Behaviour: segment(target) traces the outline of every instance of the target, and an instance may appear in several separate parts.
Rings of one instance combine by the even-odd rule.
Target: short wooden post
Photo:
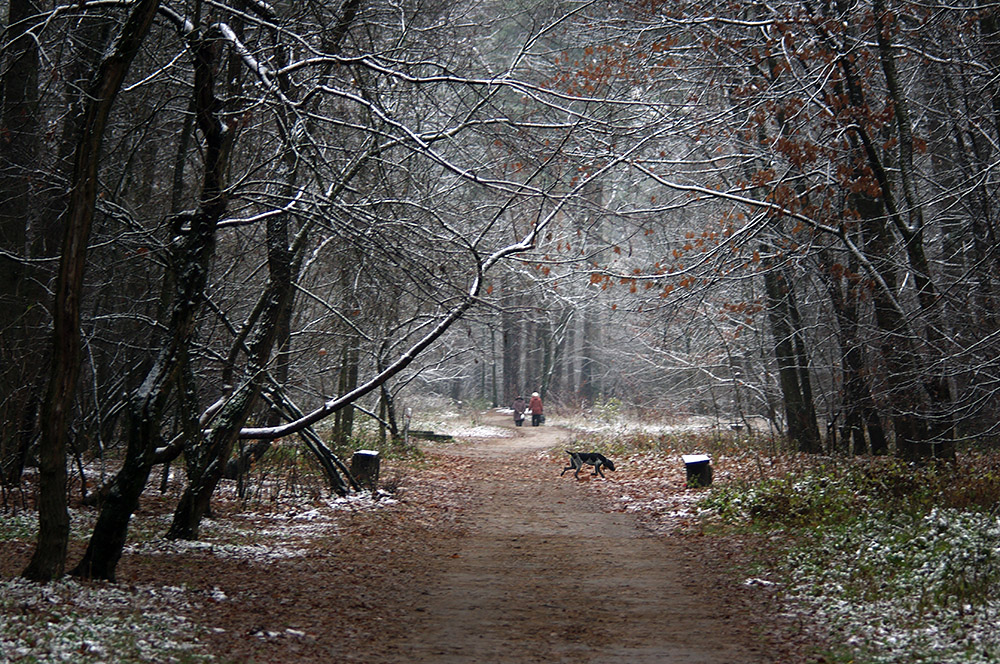
[[[367,488],[374,493],[377,488],[379,478],[380,464],[380,457],[378,451],[370,450],[357,450],[352,457],[350,471],[352,476],[359,486]]]
[[[687,486],[691,488],[704,487],[711,485],[713,474],[709,456],[702,454],[697,454],[693,455],[682,455],[682,460],[685,464],[687,481]]]

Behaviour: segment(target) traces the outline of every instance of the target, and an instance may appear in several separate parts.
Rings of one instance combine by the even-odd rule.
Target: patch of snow
[[[260,562],[303,557],[309,552],[303,548],[279,545],[241,545],[202,541],[172,540],[159,540],[152,542],[136,544],[125,547],[125,552],[149,555],[176,555],[196,551],[217,557],[250,562]]]
[[[768,587],[777,585],[776,583],[769,580],[753,577],[745,579],[742,585],[747,586],[761,586]]]
[[[314,539],[338,534],[337,513],[348,511],[355,512],[388,509],[400,503],[388,493],[380,490],[374,497],[369,491],[341,497],[330,497],[306,504],[290,505],[284,514],[261,515],[253,512],[232,515],[224,521],[204,519],[201,530],[202,539],[197,541],[153,539],[130,544],[124,549],[127,553],[153,555],[174,555],[195,551],[221,558],[253,562],[260,562],[305,557],[308,553],[310,545]]]
[[[454,437],[485,438],[509,438],[514,437],[515,432],[510,429],[499,427],[484,425],[464,425],[454,424],[442,432]]]
[[[197,642],[192,626],[179,613],[190,606],[190,597],[176,589],[149,586],[125,587],[112,584],[81,584],[69,577],[47,584],[37,584],[18,578],[0,582],[0,651],[10,658],[3,661],[70,661],[88,664],[109,661],[155,661],[159,662],[208,661],[212,658]]]

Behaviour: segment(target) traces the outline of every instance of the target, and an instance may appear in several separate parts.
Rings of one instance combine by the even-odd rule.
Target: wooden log
[[[449,441],[453,439],[452,435],[436,433],[432,431],[418,430],[410,430],[409,435],[415,438],[434,441]]]
[[[358,450],[352,456],[350,472],[352,476],[360,487],[366,488],[374,493],[377,488],[379,478],[380,464],[380,457],[378,451],[368,450]]]

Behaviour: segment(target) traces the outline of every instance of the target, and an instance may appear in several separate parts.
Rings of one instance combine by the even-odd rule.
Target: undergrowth
[[[255,507],[302,495],[310,495],[317,499],[321,496],[329,494],[330,489],[321,466],[315,457],[300,445],[272,445],[270,449],[247,470],[239,485],[239,492],[245,508]],[[396,462],[420,468],[426,463],[425,454],[416,446],[404,446],[401,442],[381,441],[377,435],[361,435],[340,443],[329,441],[325,444],[345,466],[349,467],[354,453],[361,449],[378,451],[383,465],[379,488],[390,493],[397,493],[399,481],[398,476],[386,472],[386,464]]]
[[[758,454],[773,454],[780,444],[769,436],[756,435],[751,437],[728,431],[679,431],[675,433],[651,433],[631,431],[622,431],[611,434],[592,432],[578,433],[568,445],[575,449],[625,455],[649,453],[661,455],[676,455],[701,453],[708,454],[714,458],[723,456],[735,458]]]
[[[771,575],[780,583],[785,600],[804,614],[815,616],[819,631],[842,636],[828,657],[834,661],[969,663],[1000,661],[1000,638],[993,628],[1000,615],[1000,518],[996,515],[1000,497],[1000,454],[962,456],[957,463],[919,466],[888,458],[821,461],[779,476],[753,481],[742,480],[716,486],[699,505],[707,513],[705,527],[779,533],[785,546],[782,558],[769,562]]]
[[[69,661],[79,664],[107,662],[158,662],[182,664],[213,661],[213,657],[193,640],[200,630],[177,614],[189,601],[188,594],[180,588],[122,587],[98,584],[84,584],[67,578],[45,585],[38,585],[19,579],[0,581],[0,651],[7,662],[52,662]]]

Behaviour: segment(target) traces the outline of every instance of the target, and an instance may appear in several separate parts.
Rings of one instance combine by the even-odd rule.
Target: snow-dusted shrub
[[[195,598],[181,588],[123,587],[107,584],[83,584],[68,578],[49,584],[38,584],[19,579],[0,581],[0,653],[4,662],[71,662],[75,664],[110,662],[207,662],[213,659],[196,641],[198,631],[179,614],[179,610]]]
[[[784,601],[795,614],[809,617],[808,624],[843,656],[851,661],[889,663],[931,662],[943,664],[1000,661],[1000,634],[995,629],[1000,611],[1000,518],[970,497],[993,495],[991,473],[980,476],[951,467],[916,467],[885,459],[823,466],[758,482],[745,481],[717,487],[699,506],[729,522],[785,532],[788,552],[769,572],[780,580]]]
[[[789,553],[784,565],[788,581],[787,598],[803,611],[817,615],[825,630],[846,635],[849,647],[868,654],[872,662],[1000,662],[1000,636],[993,627],[1000,616],[1000,600],[995,599],[1000,589],[1000,519],[989,514],[938,508],[922,518],[899,514],[888,518],[871,510],[842,528],[821,531],[810,543]]]
[[[787,475],[758,482],[745,482],[717,486],[702,504],[703,508],[712,510],[731,523],[742,522],[767,526],[805,525],[835,522],[848,518],[859,509],[859,504],[867,500],[866,496],[857,492],[853,483],[842,475],[818,469],[801,475]]]

